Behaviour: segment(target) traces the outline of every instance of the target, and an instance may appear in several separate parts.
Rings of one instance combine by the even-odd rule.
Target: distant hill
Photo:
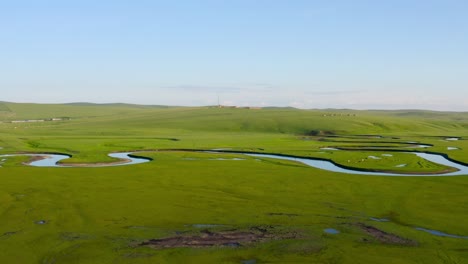
[[[0,112],[11,112],[10,108],[7,106],[6,102],[0,102]]]
[[[155,105],[141,105],[137,104],[119,103],[104,103],[100,104],[98,103],[82,102],[74,102],[70,103],[66,103],[62,105],[82,106],[100,106],[119,107],[125,107],[144,108],[164,108],[179,107],[177,106]]]
[[[120,103],[104,104],[98,104],[82,102],[63,104],[48,104],[14,103],[2,102],[0,106],[0,121],[40,119],[47,119],[63,117],[70,118],[67,125],[70,130],[81,128],[83,122],[91,122],[97,127],[102,129],[145,128],[152,130],[164,129],[190,131],[279,133],[283,134],[312,135],[350,134],[415,133],[450,134],[449,131],[468,131],[468,112],[462,113],[415,110],[360,110],[338,109],[317,109],[305,110],[288,107],[268,107],[260,109],[204,107],[182,107],[151,105],[140,105]]]

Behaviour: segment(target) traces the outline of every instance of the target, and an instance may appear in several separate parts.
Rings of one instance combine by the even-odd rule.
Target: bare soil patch
[[[150,239],[139,244],[139,246],[146,246],[154,248],[165,248],[188,247],[196,248],[203,247],[225,246],[226,247],[238,247],[258,242],[263,242],[271,240],[300,238],[300,234],[297,232],[277,232],[270,227],[253,227],[246,230],[241,230],[233,229],[235,230],[216,231],[202,230],[199,234],[191,235],[180,235],[159,239]]]
[[[388,233],[375,227],[367,225],[363,223],[357,223],[357,226],[366,233],[371,236],[378,241],[382,243],[389,244],[393,244],[411,246],[417,246],[417,242],[416,241],[405,238],[399,236],[394,234]]]
[[[23,164],[28,165],[29,165],[33,162],[43,160],[49,158],[49,156],[45,155],[40,155],[36,156],[30,156],[28,160],[29,161],[23,162]]]
[[[21,231],[8,231],[10,232],[6,232],[2,234],[0,234],[0,238],[4,237],[8,237],[18,233]]]
[[[117,161],[112,162],[108,162],[90,163],[63,163],[59,162],[60,166],[69,167],[100,167],[116,165],[121,164],[130,163],[131,161],[131,159],[124,158],[126,159],[121,159]]]
[[[300,214],[288,213],[267,213],[267,215],[272,216],[281,216],[294,217],[298,217],[299,215]]]

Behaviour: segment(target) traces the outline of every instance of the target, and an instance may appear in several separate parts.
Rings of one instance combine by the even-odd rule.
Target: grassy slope
[[[468,217],[467,186],[466,177],[375,177],[329,173],[291,162],[249,158],[241,161],[227,161],[209,160],[218,155],[180,152],[144,153],[155,162],[132,166],[101,168],[34,168],[17,165],[23,158],[9,159],[0,170],[2,181],[0,196],[0,260],[6,263],[159,263],[167,262],[212,263],[239,263],[247,258],[270,263],[461,263],[468,259],[468,240],[436,237],[414,230],[412,225],[468,236],[468,228],[464,220]],[[313,130],[332,131],[341,134],[379,134],[403,137],[405,141],[419,141],[435,145],[432,149],[448,153],[451,157],[468,162],[467,140],[448,142],[431,136],[467,136],[468,114],[401,112],[328,111],[327,113],[353,113],[358,116],[323,116],[324,111],[305,111],[290,109],[249,110],[235,109],[177,108],[138,107],[121,105],[109,106],[6,104],[14,112],[0,113],[5,119],[71,116],[71,121],[20,124],[0,123],[0,152],[29,151],[55,151],[73,154],[76,162],[109,160],[105,154],[110,151],[163,148],[215,148],[220,147],[311,156],[326,155],[345,165],[350,158],[362,159],[373,153],[320,152],[319,147],[347,145],[351,143],[317,141],[320,137],[303,140],[299,135]],[[307,237],[297,241],[278,241],[241,249],[181,249],[155,250],[129,247],[133,242],[172,234],[176,231],[193,230],[189,225],[206,223],[240,227],[254,225],[275,225],[302,230]],[[354,222],[365,222],[387,231],[418,241],[419,247],[394,246],[361,241],[367,236],[354,226]],[[408,158],[396,153],[392,161],[369,161],[361,166],[387,167]],[[392,218],[394,223],[368,222],[371,216]],[[322,234],[322,228],[338,228],[342,233],[336,236]],[[447,151],[446,146],[458,146],[461,150]],[[46,225],[34,224],[39,219],[49,220]],[[269,213],[298,214],[293,217]]]

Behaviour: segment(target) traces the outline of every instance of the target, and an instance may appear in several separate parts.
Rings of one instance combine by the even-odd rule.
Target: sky
[[[360,0],[228,0],[165,0],[99,0],[0,0],[0,101],[50,103],[84,102],[105,103],[119,102],[140,104],[202,106],[220,104],[246,106],[291,106],[299,108],[406,109],[424,109],[468,112],[468,0],[394,0],[390,1]]]

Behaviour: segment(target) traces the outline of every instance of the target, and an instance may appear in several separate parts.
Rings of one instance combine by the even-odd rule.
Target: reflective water
[[[370,217],[370,221],[371,220],[379,222],[388,222],[391,220],[384,218],[380,218]]]
[[[332,228],[327,228],[323,230],[325,231],[323,232],[330,234],[338,234],[341,232],[337,230]]]
[[[329,150],[336,151],[340,149],[329,147],[324,147],[319,149],[324,150]]]
[[[0,157],[7,157],[22,156],[41,157],[44,159],[37,160],[33,162],[32,161],[29,165],[41,167],[56,167],[57,162],[64,159],[70,158],[71,157],[67,155],[55,154],[6,154],[4,155],[0,155]]]
[[[468,175],[468,167],[448,160],[444,157],[440,155],[435,154],[421,153],[412,153],[424,159],[458,169],[459,171],[449,173],[424,175],[425,174],[415,174],[393,173],[377,172],[361,171],[352,169],[348,169],[340,167],[336,165],[330,161],[313,159],[291,157],[285,156],[262,154],[253,154],[243,153],[246,155],[257,157],[271,158],[278,159],[288,160],[300,162],[307,165],[312,167],[329,171],[352,174],[370,175],[383,176],[449,176],[464,175]]]
[[[412,174],[396,173],[376,172],[362,171],[355,169],[350,169],[341,167],[328,160],[322,160],[310,158],[298,158],[294,157],[268,154],[235,153],[238,154],[243,154],[249,156],[265,158],[270,158],[295,161],[305,164],[312,167],[329,171],[342,173],[367,175],[386,176],[445,176],[468,175],[468,167],[448,160],[441,155],[424,153],[412,153],[415,155],[432,162],[444,165],[458,169],[458,171],[448,173],[424,175],[425,174]],[[90,164],[89,167],[119,166],[143,163],[151,161],[150,159],[138,157],[132,157],[130,152],[123,152],[119,153],[112,153],[108,155],[115,158],[127,160],[129,162],[113,163]],[[40,167],[66,167],[56,163],[59,161],[68,158],[71,156],[52,154],[17,154],[17,155],[42,156],[47,158],[32,162],[28,165]],[[1,157],[16,156],[16,154],[14,155],[0,155]],[[216,152],[210,151],[210,153],[219,153],[221,152]]]
[[[66,155],[50,154],[46,154],[44,159],[39,160],[31,162],[29,165],[33,166],[42,167],[56,167],[58,161],[70,158],[71,157]]]
[[[0,155],[0,157],[17,156],[25,156],[42,157],[42,159],[34,161],[27,165],[38,167],[71,167],[68,165],[62,165],[58,164],[59,161],[70,158],[71,156],[59,154],[8,154],[6,155]],[[136,164],[148,162],[150,161],[150,159],[130,156],[133,153],[127,152],[122,152],[120,153],[112,153],[108,154],[110,157],[117,158],[122,160],[126,160],[126,162],[116,163],[110,163],[90,164],[85,167],[99,167],[114,166],[118,166]]]
[[[431,145],[419,144],[418,145],[408,146],[405,148],[427,148],[432,147]]]
[[[414,229],[428,233],[434,235],[438,236],[455,238],[468,239],[468,236],[463,236],[450,234],[446,233],[436,230],[428,229],[420,227],[414,227]],[[392,222],[388,219],[384,218],[377,218],[371,217],[370,219],[374,221],[383,222]]]
[[[111,153],[107,155],[114,158],[130,160],[128,162],[116,164],[110,164],[106,166],[115,166],[130,165],[143,163],[151,161],[151,160],[147,158],[138,157],[134,157],[130,156],[134,153],[128,152],[121,152],[117,153]]]
[[[457,238],[468,239],[468,236],[461,236],[457,235],[449,234],[439,231],[435,230],[427,229],[421,227],[417,227],[414,229],[421,231],[423,231],[429,233],[433,235],[445,237]]]

